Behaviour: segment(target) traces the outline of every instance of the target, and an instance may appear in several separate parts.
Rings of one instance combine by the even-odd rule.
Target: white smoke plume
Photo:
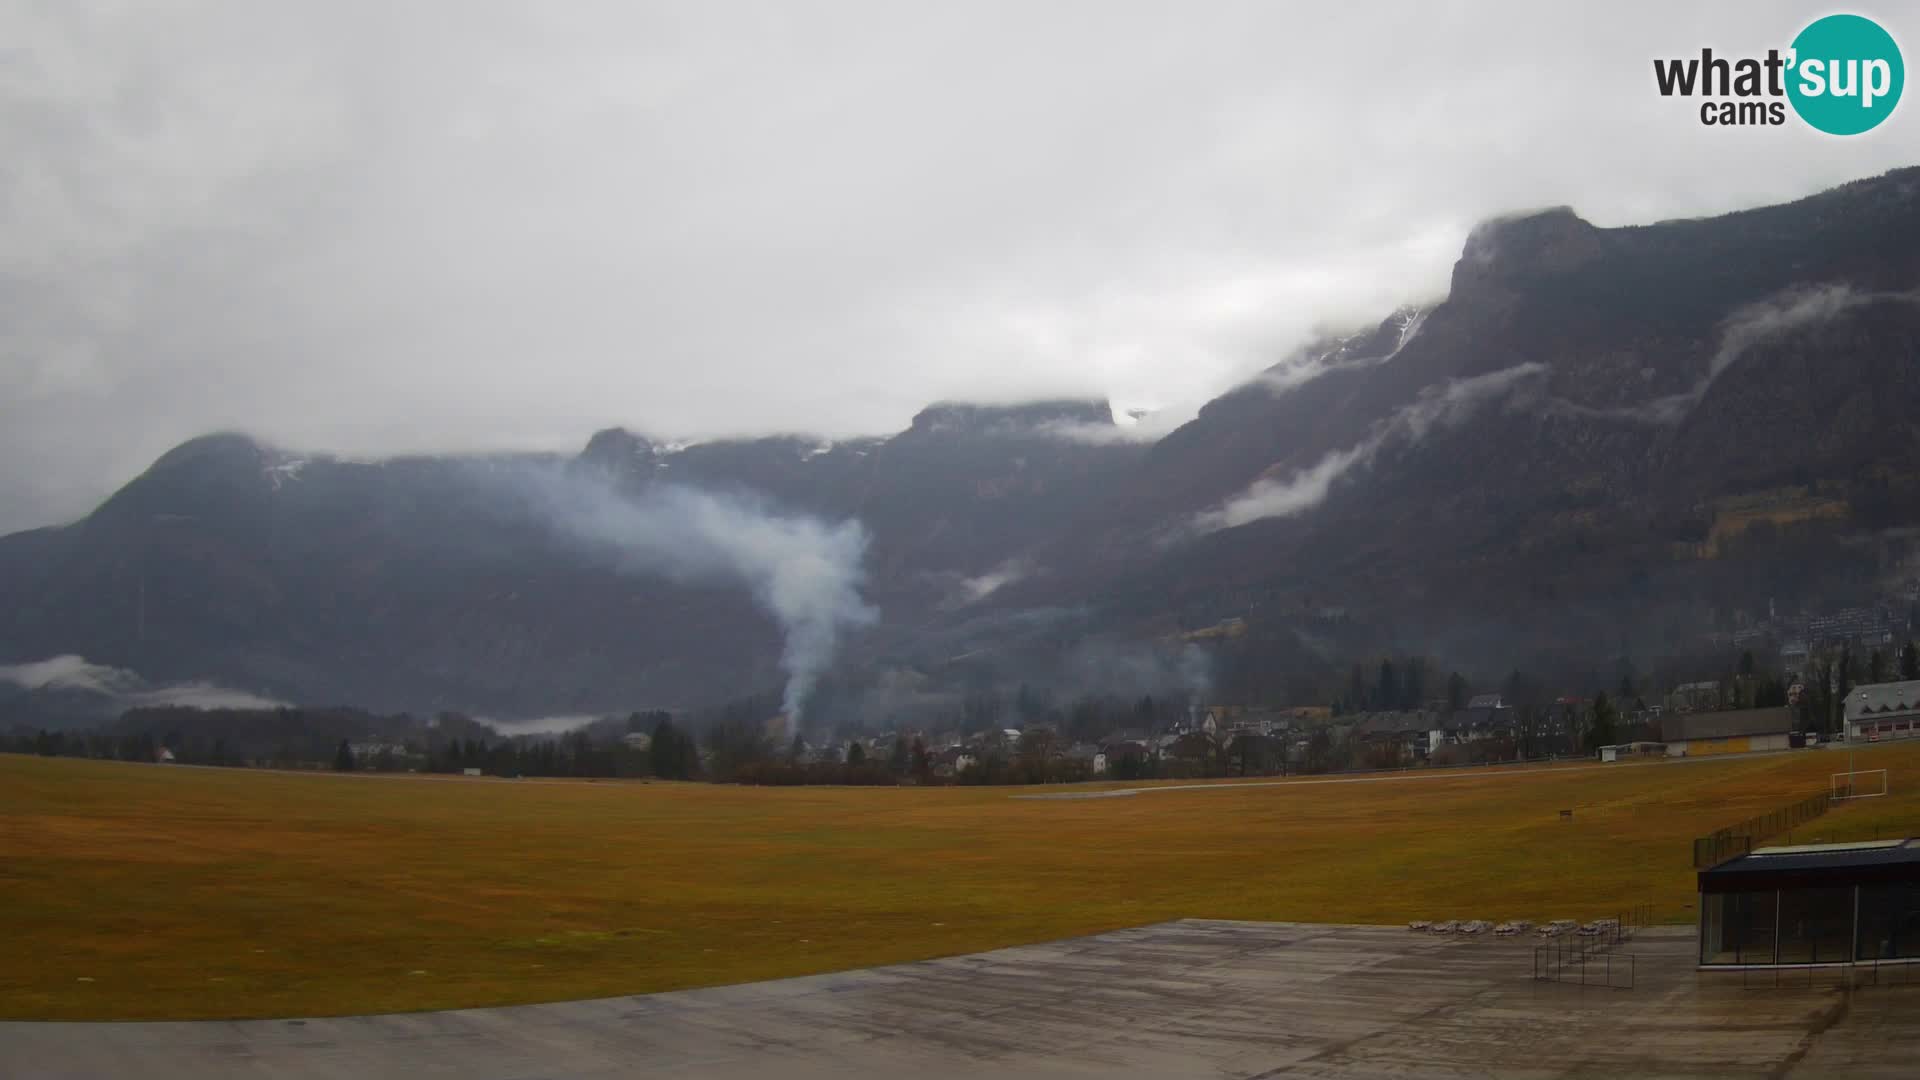
[[[1370,464],[1379,451],[1396,439],[1416,444],[1437,426],[1456,424],[1468,417],[1482,402],[1508,393],[1520,382],[1546,373],[1545,364],[1526,363],[1479,376],[1449,380],[1423,389],[1415,400],[1375,425],[1365,439],[1351,447],[1329,452],[1314,464],[1280,479],[1264,476],[1218,508],[1196,515],[1191,528],[1201,534],[1244,525],[1258,520],[1296,515],[1323,502],[1335,481],[1355,467]]]
[[[732,583],[743,587],[780,623],[785,639],[781,665],[788,678],[783,700],[786,713],[796,717],[822,671],[830,664],[845,631],[875,623],[879,613],[859,595],[869,534],[857,520],[831,524],[814,517],[782,513],[763,500],[742,496],[722,496],[677,486],[656,487],[634,496],[621,495],[603,475],[559,468],[529,469],[514,472],[512,480],[534,514],[552,529],[605,559],[619,572],[662,577],[682,583]]]
[[[153,686],[138,674],[127,669],[93,663],[78,655],[66,654],[18,665],[0,665],[0,682],[7,682],[28,690],[67,691],[90,693],[113,699],[121,708],[178,706],[212,709],[259,709],[280,707],[286,703],[253,693],[200,681]]]

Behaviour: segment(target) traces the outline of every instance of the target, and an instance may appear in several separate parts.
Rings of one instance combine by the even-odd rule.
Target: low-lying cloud
[[[1689,389],[1635,405],[1608,407],[1587,406],[1557,397],[1548,401],[1548,410],[1564,415],[1662,425],[1674,425],[1683,421],[1729,369],[1754,347],[1774,343],[1791,334],[1830,322],[1870,303],[1885,300],[1920,301],[1914,293],[1864,292],[1843,283],[1830,283],[1813,286],[1794,286],[1764,300],[1735,309],[1720,325],[1718,345],[1706,369]]]
[[[0,680],[31,691],[78,692],[97,695],[113,700],[120,708],[179,706],[209,709],[261,709],[281,707],[287,703],[254,693],[200,681],[153,685],[132,670],[93,663],[78,655],[64,654],[42,660],[14,665],[0,665]]]
[[[601,719],[599,715],[587,714],[557,715],[518,720],[503,720],[483,718],[482,722],[505,736],[543,736],[563,734],[588,727]]]
[[[1032,564],[1024,559],[1015,558],[1004,561],[983,574],[961,579],[958,595],[955,599],[956,605],[972,604],[981,601],[1006,586],[1030,576],[1034,570]]]
[[[1395,359],[1419,334],[1432,308],[1422,307],[1402,308],[1392,318],[1398,324],[1398,335],[1394,344],[1387,352],[1377,355],[1358,354],[1347,342],[1323,349],[1317,347],[1262,372],[1255,381],[1277,394],[1287,392],[1333,371],[1383,365]]]
[[[1191,528],[1201,534],[1242,526],[1258,520],[1296,515],[1323,502],[1336,481],[1355,467],[1369,464],[1384,447],[1397,440],[1416,444],[1437,426],[1454,425],[1468,416],[1483,402],[1506,394],[1523,381],[1545,374],[1545,364],[1526,363],[1479,376],[1455,379],[1423,389],[1416,399],[1374,426],[1370,434],[1354,446],[1328,452],[1318,462],[1280,478],[1263,477],[1223,505],[1195,516]]]

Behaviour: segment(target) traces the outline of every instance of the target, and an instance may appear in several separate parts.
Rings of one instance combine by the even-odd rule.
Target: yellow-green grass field
[[[1378,781],[1156,791],[1124,798],[1036,801],[1010,798],[1034,789],[762,789],[675,784],[504,781],[175,768],[0,755],[0,1018],[204,1018],[334,1014],[502,1004],[642,992],[778,977],[968,952],[1184,917],[1387,923],[1416,918],[1593,918],[1650,902],[1665,921],[1692,919],[1691,837],[1825,788],[1845,753],[1811,751],[1680,763],[1418,773]],[[1853,802],[1796,832],[1795,841],[1920,832],[1920,744],[1861,751],[1857,765],[1892,770],[1892,796]]]

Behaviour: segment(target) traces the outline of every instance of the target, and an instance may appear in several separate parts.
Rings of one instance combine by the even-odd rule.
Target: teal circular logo
[[[1794,109],[1810,126],[1831,135],[1856,135],[1870,130],[1885,120],[1899,102],[1904,83],[1904,67],[1898,45],[1887,31],[1873,21],[1859,15],[1837,14],[1820,18],[1803,29],[1792,43],[1793,57],[1787,92]]]

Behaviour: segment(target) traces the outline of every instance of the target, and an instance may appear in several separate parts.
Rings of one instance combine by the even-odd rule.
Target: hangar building
[[[1702,968],[1804,966],[1920,959],[1920,841],[1906,839],[1856,843],[1766,847],[1699,871],[1699,961]]]

